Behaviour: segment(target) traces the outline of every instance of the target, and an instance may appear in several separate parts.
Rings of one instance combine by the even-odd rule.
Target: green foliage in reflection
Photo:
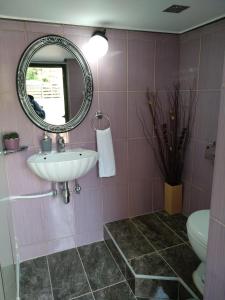
[[[29,67],[27,71],[26,78],[28,80],[38,80],[39,78],[38,73],[38,69],[36,68]]]

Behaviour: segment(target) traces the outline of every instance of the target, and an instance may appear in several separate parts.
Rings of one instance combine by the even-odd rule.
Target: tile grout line
[[[125,281],[126,279],[121,270],[118,263],[116,261],[112,253],[105,240],[104,241],[104,242],[112,258],[119,270],[123,278],[125,278]]]
[[[129,290],[133,296],[134,296],[135,300],[137,300],[137,297],[134,293],[132,289],[129,285],[128,281],[126,280],[125,284],[126,284]]]
[[[160,250],[154,249],[154,252],[150,252],[139,256],[134,257],[128,260],[129,262],[135,259],[139,259],[147,255],[151,255],[158,254],[158,252],[167,250],[173,248],[187,244],[185,243],[181,243],[176,245],[175,245],[165,248],[164,248]]]
[[[156,214],[155,213],[156,216],[163,225],[164,223],[165,227],[166,227],[176,235],[179,239],[185,243],[186,243],[186,239],[185,241],[177,232],[174,231],[176,230],[174,230],[166,223]]]
[[[48,257],[49,256],[45,256],[46,258],[47,265],[49,276],[50,282],[50,286],[51,290],[52,298],[54,300],[54,297],[52,284],[51,275],[49,266]]]
[[[142,232],[141,232],[138,227],[137,229],[136,223],[135,225],[134,222],[130,219],[132,223],[140,234],[144,237],[147,242],[155,251],[155,253],[157,253],[166,263],[174,273],[178,277],[174,280],[178,282],[180,277],[178,275],[173,269],[164,259],[158,252],[156,248],[152,245]],[[118,246],[115,248],[119,248],[120,252],[119,250],[120,255],[122,251],[121,250],[112,236],[107,227],[108,226],[105,226],[107,231],[108,232],[110,237],[111,237],[112,241],[114,241],[115,246]],[[125,263],[131,268],[132,268],[134,277],[137,278],[139,277],[135,275],[137,275],[130,264],[130,260],[127,260],[126,258]],[[142,256],[150,254],[154,254],[154,252],[152,252],[150,253],[145,254]],[[151,280],[150,276],[149,278],[146,279]],[[155,279],[157,280],[158,279],[154,278]]]
[[[126,148],[126,170],[128,175],[129,173],[129,101],[129,78],[128,76],[129,72],[129,47],[128,30],[126,33],[126,45],[127,55],[126,60],[127,65],[126,83],[127,84],[126,97],[127,109],[126,107],[127,119],[127,125],[126,123],[127,129]],[[129,217],[131,213],[130,194],[130,183],[128,179],[127,186],[127,203],[128,215]]]
[[[133,223],[133,218],[130,219],[130,220],[133,225],[134,225],[136,229],[144,238],[152,248],[156,251],[158,250],[155,248],[155,247],[149,240],[145,235],[138,227],[135,223],[134,221]]]
[[[194,294],[194,297],[197,297],[196,299],[197,299],[199,298],[195,295],[195,294],[192,290],[181,277],[175,270],[168,262],[163,256],[159,251],[158,254],[164,261],[172,270],[177,276],[177,280],[184,286],[185,286],[185,290],[186,288],[189,292],[190,293],[191,293],[193,297]]]
[[[92,295],[94,300],[95,300],[95,297],[92,289],[88,278],[87,273],[84,266],[83,261],[78,250],[78,248],[75,248],[75,252],[76,251],[81,262],[82,267],[85,274],[86,279],[88,283],[89,289],[90,287],[90,291]]]
[[[129,289],[132,293],[136,300],[136,297],[128,283],[126,278],[123,274],[120,268],[118,263],[116,261],[112,253],[105,240],[104,241],[105,243],[107,248],[111,255],[115,263],[119,269],[122,275],[125,279],[125,283],[126,283]],[[126,262],[125,264],[125,273],[126,271]]]
[[[117,250],[123,259],[125,263],[128,267],[135,278],[139,278],[139,274],[136,274],[136,273],[130,263],[130,260],[127,259],[120,248],[109,230],[105,224],[105,228],[109,236],[113,242]],[[162,279],[161,276],[147,275],[145,276],[149,278],[145,278],[149,280],[152,279],[158,280]],[[158,252],[157,251],[156,249],[155,251],[155,247],[151,247],[154,249],[154,252],[149,252],[145,254],[142,255],[150,255]],[[164,277],[168,279],[166,279],[164,280],[171,280],[171,279],[171,277],[166,276]],[[150,240],[146,240],[147,242],[147,243],[151,245],[152,244],[148,241]],[[142,235],[143,235],[138,229],[137,229],[141,234]],[[145,240],[146,239],[145,237],[144,235]],[[173,278],[172,280],[174,280]]]
[[[176,271],[175,273],[174,267],[173,269],[172,267],[161,254],[150,242],[146,237],[147,242],[151,245],[152,245],[153,249],[155,249],[155,251],[163,260],[171,269],[177,276],[177,280],[180,281],[180,282],[185,284],[186,287],[187,285],[189,292],[190,290],[190,293],[196,297],[195,293],[192,290],[184,281],[179,275]],[[139,232],[145,237],[145,235],[139,230],[134,222],[132,222]],[[178,245],[176,245],[172,247],[177,247]],[[181,245],[185,244],[183,243],[181,244],[180,245]],[[198,298],[199,297],[195,298],[198,299]]]
[[[93,293],[98,292],[111,287],[115,286],[119,284],[127,282],[126,281],[126,279],[123,280],[116,283],[105,286],[105,287],[94,290]]]
[[[107,233],[113,242],[113,243],[115,246],[115,247],[123,259],[125,263],[129,268],[134,277],[136,276],[136,274],[131,266],[129,262],[123,253],[119,246],[114,238],[106,225],[104,225],[104,227],[107,232]]]
[[[72,298],[68,300],[73,300],[78,299],[82,297],[93,293],[89,292],[84,294],[83,294],[79,296],[77,296],[73,298]]]

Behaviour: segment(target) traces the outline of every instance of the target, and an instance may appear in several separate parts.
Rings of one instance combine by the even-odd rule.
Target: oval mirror
[[[21,57],[17,70],[17,90],[20,103],[26,114],[33,123],[42,129],[46,131],[57,133],[69,131],[79,125],[85,117],[89,110],[91,105],[93,94],[93,81],[90,68],[86,60],[80,50],[71,42],[65,38],[54,35],[50,35],[39,38],[29,45]]]

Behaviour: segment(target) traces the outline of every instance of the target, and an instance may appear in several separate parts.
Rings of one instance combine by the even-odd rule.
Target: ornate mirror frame
[[[55,35],[49,35],[40,38],[31,43],[26,49],[23,53],[17,68],[16,85],[17,83],[17,91],[20,103],[24,111],[30,120],[36,125],[40,128],[46,131],[56,133],[66,132],[71,130],[78,126],[83,120],[87,114],[90,108],[92,102],[93,94],[93,80],[91,71],[89,66],[86,60],[81,52],[78,47],[74,45],[71,41],[63,37]],[[35,53],[42,48],[49,45],[57,45],[67,50],[73,55],[80,67],[83,75],[85,92],[81,107],[75,116],[70,120],[66,123],[62,125],[55,125],[47,123],[36,114],[29,100],[26,89],[26,76],[27,70]]]

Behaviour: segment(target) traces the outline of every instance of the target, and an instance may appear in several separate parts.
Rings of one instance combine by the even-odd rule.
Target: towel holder
[[[103,119],[107,120],[108,124],[107,128],[109,128],[111,125],[110,119],[108,115],[107,114],[103,114],[101,111],[97,111],[93,117],[91,121],[91,127],[94,128],[92,129],[96,131],[98,129],[95,125],[96,118],[97,120],[101,120]]]

